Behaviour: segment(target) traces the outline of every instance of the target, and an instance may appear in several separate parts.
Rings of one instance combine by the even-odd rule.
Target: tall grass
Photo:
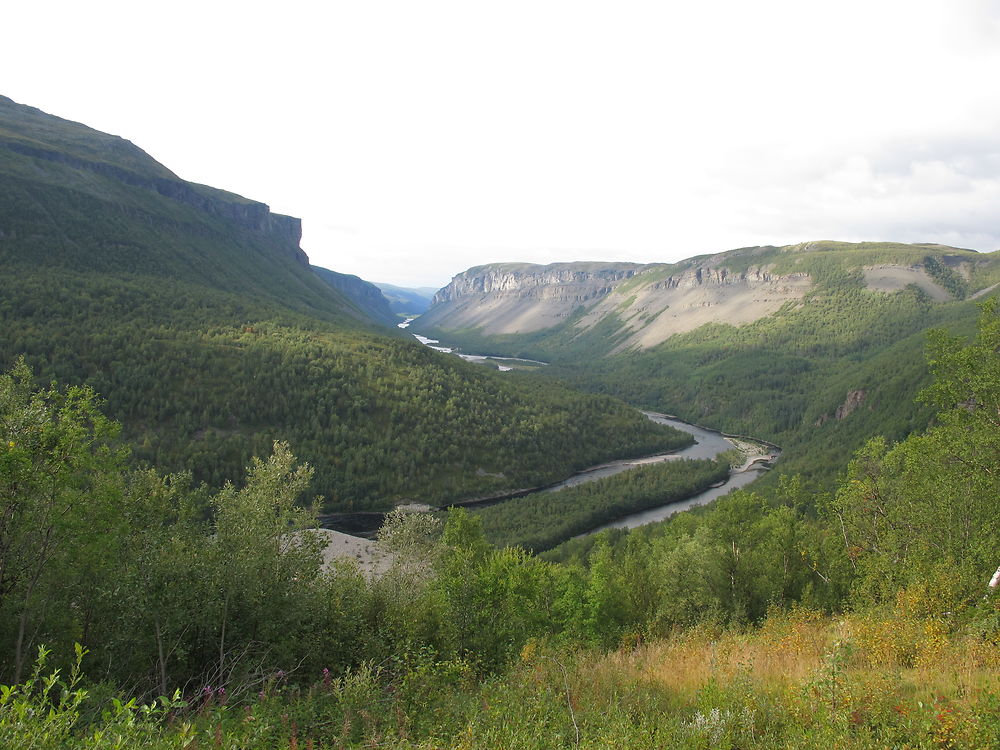
[[[629,645],[612,652],[581,651],[541,641],[530,641],[508,673],[477,681],[463,661],[438,660],[431,651],[389,664],[372,665],[338,679],[318,674],[311,685],[276,681],[254,699],[242,705],[192,696],[185,710],[175,698],[169,711],[122,710],[121,699],[102,714],[74,698],[71,719],[59,725],[60,746],[110,749],[127,736],[134,747],[405,748],[823,748],[983,748],[1000,746],[1000,659],[993,629],[982,627],[998,610],[988,606],[956,627],[945,617],[915,616],[899,606],[895,610],[830,617],[805,609],[772,613],[760,627],[740,631],[702,624],[657,641]],[[34,721],[43,725],[54,703],[37,693],[35,710],[0,711],[0,737],[12,738],[12,719],[30,737]],[[23,710],[30,701],[30,689],[17,692]]]

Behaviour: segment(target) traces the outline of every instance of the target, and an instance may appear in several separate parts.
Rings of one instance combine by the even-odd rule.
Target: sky
[[[0,95],[129,139],[184,179],[236,192],[303,220],[303,247],[314,264],[374,281],[437,288],[470,266],[493,262],[625,261],[668,262],[744,246],[817,240],[935,242],[988,251],[1000,246],[1000,3],[983,0],[841,0],[829,3],[778,0],[681,2],[557,0],[389,0],[137,2],[38,0],[5,6],[0,62]]]

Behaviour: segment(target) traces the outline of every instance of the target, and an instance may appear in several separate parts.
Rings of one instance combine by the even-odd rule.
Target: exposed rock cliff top
[[[801,301],[817,282],[817,274],[855,279],[874,292],[894,293],[914,283],[936,302],[954,299],[974,290],[968,285],[974,267],[990,256],[944,246],[819,241],[784,247],[768,246],[746,248],[688,259],[674,264],[595,263],[523,264],[495,264],[476,267],[458,275],[434,297],[434,306],[420,319],[420,327],[442,330],[478,329],[483,335],[522,334],[550,328],[572,319],[574,328],[584,331],[612,318],[621,336],[615,350],[652,347],[677,333],[692,330],[707,323],[747,324],[778,311],[785,303]]]
[[[581,263],[559,263],[547,265],[521,264],[495,264],[476,267],[459,274],[444,288],[435,293],[433,304],[452,301],[471,295],[498,293],[509,293],[519,296],[539,295],[541,289],[548,289],[550,297],[570,297],[578,302],[607,292],[613,284],[634,275],[645,267],[641,264]]]

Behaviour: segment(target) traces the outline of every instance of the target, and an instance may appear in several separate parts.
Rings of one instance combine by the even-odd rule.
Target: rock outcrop
[[[645,267],[637,264],[586,263],[560,263],[543,266],[528,264],[499,264],[476,267],[457,275],[447,286],[437,292],[432,300],[435,305],[456,301],[467,296],[493,294],[507,294],[521,298],[532,297],[552,299],[565,299],[575,302],[584,302],[609,293],[618,282],[631,277]]]
[[[866,390],[858,389],[849,392],[844,402],[835,410],[834,418],[839,421],[847,417],[863,403],[867,394]]]
[[[476,267],[456,276],[450,284],[436,294],[433,308],[421,318],[420,326],[447,329],[477,328],[486,335],[524,333],[550,328],[575,316],[575,324],[582,332],[615,315],[625,338],[618,348],[654,346],[675,333],[690,330],[708,322],[747,323],[775,311],[788,301],[799,299],[811,285],[807,273],[777,274],[762,266],[750,266],[744,271],[735,271],[721,264],[718,255],[673,265],[657,264],[565,263],[542,266],[527,264],[499,264]]]
[[[846,418],[863,404],[867,397],[867,391],[863,389],[856,389],[848,392],[844,402],[835,409],[832,418],[837,421],[840,421]],[[830,413],[824,413],[814,423],[815,427],[820,427],[827,423],[831,418]]]
[[[523,264],[494,264],[473,268],[456,276],[449,284],[435,295],[433,307],[419,319],[421,327],[440,326],[447,328],[479,328],[486,334],[526,333],[551,327],[563,322],[580,308],[590,306],[607,296],[617,285],[639,273],[645,267],[639,264],[592,263],[581,262],[545,265]]]

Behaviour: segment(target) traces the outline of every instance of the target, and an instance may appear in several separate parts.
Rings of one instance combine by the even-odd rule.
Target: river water
[[[535,360],[521,358],[470,354],[459,352],[450,347],[439,345],[441,341],[416,334],[412,334],[416,340],[432,349],[444,353],[453,354],[467,361],[479,363],[494,363],[501,372],[511,371],[514,367],[502,363],[506,362],[512,365],[521,364],[544,366],[548,363]],[[408,318],[396,326],[405,330],[415,318]]]
[[[611,462],[577,473],[567,479],[539,492],[551,492],[610,476],[642,465],[684,458],[697,459],[711,459],[724,452],[734,448],[735,444],[721,432],[690,424],[671,416],[654,412],[642,412],[651,420],[688,433],[694,437],[695,443],[677,452],[656,455],[640,459],[629,459]],[[753,462],[731,471],[728,480],[722,485],[709,488],[688,498],[651,509],[628,515],[589,531],[581,536],[613,528],[633,528],[665,520],[674,514],[712,501],[748,484],[765,472],[780,455],[780,450],[774,446],[760,443],[761,454]],[[445,346],[439,346],[439,341],[413,334],[421,343],[443,353],[453,353],[471,361],[487,360],[485,356],[460,354]],[[546,363],[529,360],[512,360],[542,365]],[[401,329],[407,327],[412,319],[398,325]],[[753,439],[741,439],[745,443],[754,443]],[[512,369],[499,364],[501,371]],[[496,360],[505,359],[489,357]]]
[[[633,528],[662,521],[677,513],[699,505],[707,504],[721,496],[750,483],[768,469],[769,464],[778,458],[780,451],[770,446],[762,446],[762,454],[758,461],[730,472],[729,478],[723,485],[709,488],[688,498],[651,509],[628,515],[591,530],[581,536],[613,528]],[[691,434],[695,438],[696,443],[678,452],[636,461],[613,462],[624,466],[618,472],[640,464],[677,458],[710,459],[733,448],[734,444],[720,432],[687,423],[670,416],[653,412],[643,412],[653,422],[667,425]],[[560,486],[571,486],[580,475],[575,475]],[[618,471],[612,471],[600,476],[607,476]],[[594,471],[599,471],[604,467],[599,467]]]

